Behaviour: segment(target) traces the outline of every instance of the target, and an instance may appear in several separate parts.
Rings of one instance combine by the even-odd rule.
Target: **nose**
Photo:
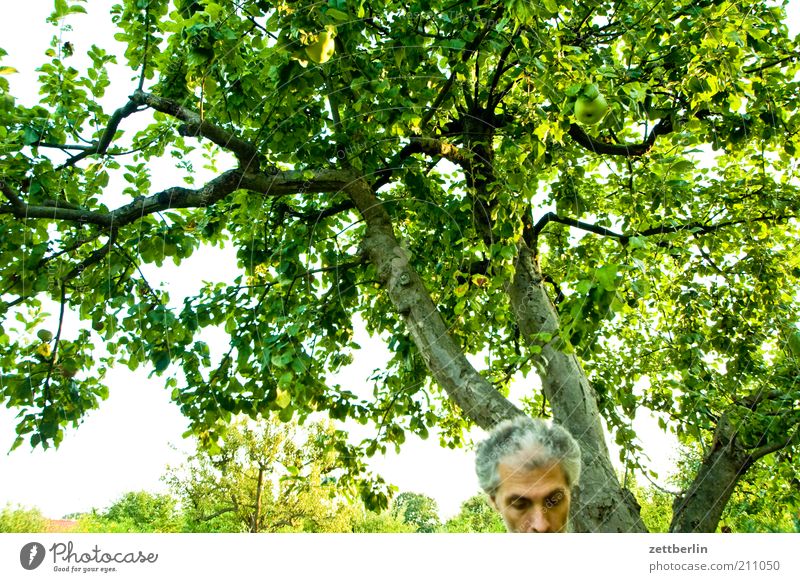
[[[550,531],[550,525],[545,515],[546,509],[537,507],[533,509],[525,531],[528,533],[546,533]]]

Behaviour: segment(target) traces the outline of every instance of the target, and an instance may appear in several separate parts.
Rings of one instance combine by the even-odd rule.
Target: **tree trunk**
[[[729,421],[727,415],[723,414],[718,421],[712,446],[704,458],[697,474],[685,494],[675,499],[673,506],[673,517],[670,527],[670,532],[715,532],[722,513],[739,479],[753,463],[753,457],[738,444],[734,430]]]
[[[355,180],[347,188],[348,194],[366,221],[367,229],[362,248],[372,263],[398,312],[402,316],[419,351],[436,381],[469,418],[485,429],[489,429],[500,421],[522,413],[504,397],[470,365],[462,351],[450,336],[444,323],[421,280],[409,262],[408,256],[395,237],[390,218],[369,187],[361,180]],[[575,531],[619,532],[646,530],[638,514],[638,506],[630,493],[621,489],[610,463],[594,395],[575,357],[562,354],[551,347],[546,347],[544,354],[548,362],[545,389],[559,421],[572,432],[581,444],[584,466],[581,486],[577,493],[573,523]],[[515,297],[522,326],[529,335],[538,331],[554,331],[558,324],[554,309],[541,286],[541,279],[529,276],[535,271],[520,269],[511,290],[513,303]],[[536,300],[524,300],[529,295]]]
[[[394,234],[390,217],[369,186],[362,180],[354,180],[347,188],[348,194],[366,221],[367,227],[362,249],[376,269],[378,277],[405,323],[418,350],[436,381],[469,418],[483,428],[489,429],[501,421],[523,413],[504,397],[471,366],[461,349],[451,337],[445,324],[422,281],[410,263],[407,251],[401,247]]]
[[[579,443],[582,453],[582,469],[580,483],[574,492],[571,519],[574,532],[640,532],[647,531],[639,515],[639,506],[632,494],[621,487],[611,464],[598,409],[596,396],[575,354],[566,354],[556,348],[560,340],[556,337],[543,346],[539,359],[542,366],[542,384],[544,393],[550,404],[556,421],[569,430]],[[544,332],[557,335],[559,326],[558,315],[546,291],[532,251],[525,243],[521,241],[514,279],[509,289],[511,304],[523,337],[530,341],[537,333]]]
[[[262,495],[264,476],[264,468],[260,466],[257,479],[257,486],[255,504],[255,510],[252,521],[251,528],[251,533],[258,533],[260,528],[260,516],[262,501]]]

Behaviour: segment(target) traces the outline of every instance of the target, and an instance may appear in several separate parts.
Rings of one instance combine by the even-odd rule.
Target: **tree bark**
[[[369,187],[360,179],[347,186],[347,192],[368,225],[362,248],[372,263],[398,312],[403,318],[419,351],[437,382],[469,418],[488,430],[500,421],[523,413],[504,397],[470,365],[459,346],[453,340],[422,282],[410,263],[408,255],[394,236],[390,218]],[[547,345],[543,354],[548,362],[545,386],[558,420],[574,434],[583,449],[584,474],[574,505],[573,527],[577,531],[645,531],[634,497],[620,487],[610,463],[594,395],[574,355],[568,356]],[[539,331],[556,331],[558,323],[554,309],[541,285],[541,277],[533,279],[531,270],[519,268],[511,292],[523,328],[529,335]],[[524,299],[529,296],[536,297],[534,301]]]
[[[718,421],[712,446],[702,461],[697,474],[685,494],[676,498],[673,504],[673,516],[670,528],[670,532],[715,532],[723,511],[731,496],[739,479],[753,463],[754,459],[738,442],[733,428],[726,414],[723,413]]]
[[[582,453],[582,469],[580,482],[573,494],[571,517],[573,530],[579,532],[640,532],[647,531],[639,515],[639,506],[632,494],[621,487],[611,464],[598,409],[596,396],[575,354],[567,354],[557,349],[560,339],[556,337],[543,346],[539,358],[542,368],[541,378],[544,393],[550,404],[556,421],[569,430],[579,443]],[[521,242],[513,281],[508,289],[511,304],[523,337],[531,341],[537,333],[546,332],[556,336],[559,328],[558,314],[546,291],[533,252],[525,243]]]
[[[418,350],[436,381],[469,418],[487,430],[501,421],[523,413],[504,397],[469,364],[462,350],[451,337],[445,324],[422,281],[410,263],[408,254],[395,237],[390,217],[370,188],[362,179],[356,179],[346,187],[346,191],[365,220],[367,227],[362,249],[376,268],[378,277],[405,323]]]
[[[255,510],[252,521],[251,528],[251,533],[258,533],[260,528],[260,516],[262,501],[262,495],[264,476],[264,468],[260,466],[257,479],[257,486],[255,504]]]

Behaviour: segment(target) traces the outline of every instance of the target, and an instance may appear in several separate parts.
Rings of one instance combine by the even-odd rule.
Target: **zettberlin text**
[[[675,544],[670,545],[658,546],[649,546],[649,553],[666,553],[670,554],[683,553],[701,553],[703,554],[708,553],[708,547],[695,544],[690,545],[692,546],[679,546]]]
[[[50,551],[53,557],[53,562],[70,563],[84,564],[91,563],[104,564],[115,563],[120,564],[127,563],[131,564],[136,563],[155,563],[158,558],[158,554],[152,553],[145,553],[141,551],[135,552],[122,552],[112,553],[104,552],[96,545],[92,549],[87,552],[77,553],[74,549],[72,541],[65,543],[56,543],[51,546]]]

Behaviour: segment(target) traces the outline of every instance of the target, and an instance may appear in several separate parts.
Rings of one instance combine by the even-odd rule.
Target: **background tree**
[[[401,518],[394,515],[391,511],[387,510],[380,513],[364,510],[362,518],[355,518],[352,528],[353,533],[416,533],[416,528],[411,524],[407,523]]]
[[[800,523],[800,484],[790,462],[783,457],[787,451],[780,451],[755,466],[740,479],[729,501],[721,515],[717,531],[723,528],[731,533],[750,532],[796,532]],[[683,490],[687,489],[690,485],[687,475],[695,474],[703,462],[704,454],[699,445],[682,449],[678,465],[678,470],[671,479],[672,484]]]
[[[336,454],[326,449],[327,443],[334,438],[334,429],[318,424],[310,425],[305,443],[300,446],[295,443],[295,425],[262,421],[255,425],[243,420],[231,424],[224,433],[221,447],[215,451],[201,450],[182,466],[169,470],[166,480],[181,502],[189,531],[277,532],[286,531],[327,532],[349,531],[357,513],[357,508],[348,502],[346,496],[353,493],[340,480]]]
[[[445,523],[444,530],[449,533],[499,533],[507,531],[502,519],[496,510],[492,508],[486,495],[479,493],[462,503],[459,513]]]
[[[604,439],[610,429],[630,470],[647,470],[645,452],[630,424],[636,410],[649,409],[662,417],[663,428],[702,448],[702,461],[673,510],[672,531],[713,531],[741,476],[769,457],[779,458],[781,479],[796,479],[800,397],[798,393],[797,248],[798,45],[788,37],[783,6],[754,0],[666,0],[662,2],[382,1],[276,2],[125,0],[112,10],[127,67],[137,72],[126,99],[110,108],[100,102],[109,86],[107,68],[117,59],[111,47],[90,47],[86,66],[72,66],[68,22],[81,17],[83,2],[58,0],[50,21],[61,28],[41,67],[39,104],[17,103],[0,76],[0,190],[6,202],[0,207],[0,360],[3,401],[19,410],[18,441],[49,447],[107,394],[102,375],[115,362],[161,374],[198,438],[210,447],[234,414],[276,414],[284,421],[318,412],[375,426],[374,436],[357,445],[337,439],[331,446],[369,507],[387,506],[387,491],[366,477],[362,458],[436,427],[445,446],[460,446],[473,423],[485,428],[521,412],[555,417],[580,441],[584,470],[572,507],[577,531],[643,531],[636,499],[617,480]],[[231,283],[203,286],[179,305],[143,275],[142,265],[179,264],[206,243],[234,248],[242,275]],[[393,351],[389,365],[373,373],[371,396],[328,380],[358,354],[352,327],[360,321]],[[511,379],[535,377],[541,381],[518,406],[507,399]],[[169,187],[156,187],[155,167],[161,159],[178,160]],[[231,341],[222,353],[212,352],[204,338],[211,330],[225,330]],[[200,152],[216,176],[199,185],[191,152]],[[44,330],[43,299],[55,300],[58,324]],[[66,325],[66,310],[77,313],[85,325]],[[109,354],[94,357],[99,342]]]
[[[173,533],[182,531],[183,525],[183,520],[177,507],[176,501],[172,496],[163,494],[155,494],[145,491],[127,492],[104,510],[74,515],[78,520],[78,531],[105,533]]]
[[[675,497],[675,495],[664,489],[660,488],[648,483],[643,486],[636,482],[629,483],[629,485],[641,507],[640,513],[643,521],[649,532],[658,533],[664,533],[668,532],[672,517],[672,507]]]
[[[391,508],[391,514],[413,528],[416,533],[434,533],[440,528],[441,524],[438,514],[438,505],[435,500],[428,496],[421,494],[409,492],[402,492],[395,497],[392,501]]]
[[[0,533],[40,533],[46,531],[46,519],[38,508],[26,508],[19,506],[13,507],[8,504],[0,510]]]

